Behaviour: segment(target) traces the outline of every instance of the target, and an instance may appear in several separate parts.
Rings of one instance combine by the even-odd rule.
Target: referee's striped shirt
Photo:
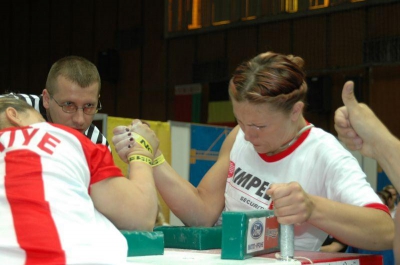
[[[41,113],[45,120],[47,121],[46,109],[43,106],[43,101],[42,96],[33,95],[21,94],[15,94],[16,98],[19,98],[25,101]],[[110,151],[111,153],[111,149],[109,144],[106,138],[95,125],[91,124],[88,129],[84,132],[84,135],[88,137],[93,143],[106,145]]]

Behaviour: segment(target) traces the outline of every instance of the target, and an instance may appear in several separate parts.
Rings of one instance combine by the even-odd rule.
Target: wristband
[[[146,156],[140,155],[132,155],[128,157],[128,159],[129,163],[133,161],[138,161],[146,163],[152,166],[153,162],[152,164],[152,159]]]
[[[153,160],[153,167],[157,166],[165,162],[165,159],[162,153],[160,156],[159,156]]]
[[[152,154],[153,154],[153,149],[151,145],[149,144],[147,140],[140,135],[134,132],[132,132],[132,135],[136,142],[138,143],[144,148]]]

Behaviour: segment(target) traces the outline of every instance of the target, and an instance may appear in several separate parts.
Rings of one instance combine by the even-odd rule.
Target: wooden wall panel
[[[73,0],[72,3],[72,9],[71,48],[71,54],[81,56],[93,62],[97,53],[94,50],[94,45],[93,41],[94,33],[94,0],[87,0],[83,1],[79,0]]]
[[[293,27],[293,54],[302,57],[305,61],[305,68],[309,70],[315,69],[319,69],[327,67],[326,52],[327,54],[326,45],[327,36],[326,27],[326,16],[314,16],[301,19],[295,20]]]
[[[117,3],[113,0],[100,0],[95,2],[95,12],[94,35],[94,50],[96,54],[94,62],[98,65],[98,57],[100,52],[104,52],[110,49],[114,48],[115,43],[115,39],[117,27]],[[104,80],[104,77],[102,80],[102,88],[101,95],[103,106],[102,112],[107,113],[110,115],[114,115],[116,112],[115,95],[116,97],[116,84],[109,81]]]
[[[119,80],[116,86],[114,93],[115,98],[114,99],[116,106],[116,111],[114,116],[123,117],[141,117],[141,109],[142,105],[140,89],[140,83],[141,77],[140,68],[141,52],[140,48],[135,50],[128,50],[119,52],[120,56],[120,73]]]
[[[11,51],[11,45],[12,43],[10,39],[11,33],[12,8],[12,0],[2,1],[0,4],[0,16],[3,22],[0,25],[0,39],[3,41],[0,41],[0,49],[3,53],[0,57],[0,94],[11,88],[10,83],[10,73]]]
[[[116,34],[117,25],[118,7],[117,2],[113,0],[99,0],[94,2],[95,14],[95,25],[94,29],[95,49],[102,51],[114,47]]]
[[[29,21],[30,13],[30,5],[28,0],[16,0],[12,2],[12,11],[11,33],[10,40],[11,38],[10,65],[9,63],[10,71],[10,87],[14,92],[23,91],[29,92],[29,60],[28,62],[29,54],[29,44],[30,20]]]
[[[381,6],[371,7],[368,11],[368,38],[373,38],[391,36],[400,36],[400,15],[399,17],[400,11],[400,3],[385,5]]]
[[[189,84],[193,82],[193,64],[195,61],[195,37],[184,37],[186,38],[174,39],[170,40],[169,43],[167,53],[168,53],[167,64],[168,77],[169,77],[167,86],[168,110],[169,115],[168,119],[174,120],[174,102],[175,92],[174,90],[176,85]]]
[[[66,56],[71,55],[72,22],[72,5],[70,1],[50,1],[50,36],[49,43],[50,47],[49,54],[51,64],[52,64],[61,58]]]
[[[227,46],[224,32],[216,32],[212,33],[204,34],[198,36],[197,45],[197,56],[196,60],[198,63],[205,62],[210,62],[227,58],[227,52],[226,48]]]
[[[142,1],[122,0],[118,0],[118,7],[119,11],[118,20],[118,28],[121,29],[129,29],[133,26],[138,26],[142,24],[142,16],[144,15],[142,11],[143,11],[142,6],[143,6]]]
[[[163,37],[164,31],[164,6],[155,4],[157,0],[145,1],[145,10],[152,10],[152,12],[145,12],[144,17],[143,26],[144,32],[152,34],[144,34],[143,41],[147,45],[143,45],[143,52],[144,56],[143,65],[143,90],[147,90],[162,89],[165,82],[165,69],[166,65],[165,50],[165,42]]]
[[[166,97],[165,93],[166,92],[153,90],[154,91],[143,91],[143,93],[141,99],[142,100],[141,105],[142,105],[143,113],[140,117],[146,117],[147,120],[160,121],[166,121],[170,119],[168,118],[167,117],[167,107],[166,105],[167,103],[165,99]],[[171,109],[171,114],[173,114],[173,109]]]
[[[28,63],[29,61],[29,77],[28,79],[29,83],[28,88],[29,93],[36,94],[40,94],[45,87],[47,76],[50,66],[48,51],[50,47],[49,40],[50,33],[49,29],[50,15],[50,5],[49,0],[39,0],[37,1],[31,1],[31,14],[30,31],[29,54]]]
[[[102,100],[104,107],[103,112],[113,115],[159,120],[173,119],[174,85],[193,83],[193,64],[227,58],[229,65],[228,71],[230,75],[239,63],[269,49],[283,53],[291,53],[304,57],[306,70],[313,75],[328,74],[332,76],[333,88],[332,94],[333,108],[341,102],[340,94],[346,76],[363,74],[368,81],[368,70],[362,63],[362,47],[364,39],[380,37],[400,36],[400,7],[399,3],[372,6],[358,10],[336,12],[329,15],[318,15],[296,19],[229,29],[170,39],[164,39],[164,2],[156,0],[137,1],[125,0],[60,0],[56,1],[48,0],[5,0],[0,3],[0,14],[3,22],[0,26],[0,47],[3,51],[0,61],[0,85],[5,89],[29,93],[41,93],[48,71],[52,63],[67,55],[75,54],[83,56],[98,65],[98,53],[110,49],[117,49],[120,60],[119,81],[115,83],[103,80]],[[393,123],[392,128],[400,131],[389,118],[392,112],[385,110],[396,92],[398,73],[396,68],[379,68],[375,67],[372,72],[371,93],[368,97],[373,107],[377,107],[384,120]],[[141,38],[138,45],[125,49],[119,49],[116,38],[118,31],[138,29]],[[315,117],[318,121],[332,129],[332,117]],[[153,99],[158,104],[146,104]],[[355,69],[351,73],[348,69]],[[379,94],[382,89],[385,93]]]
[[[187,38],[174,39],[169,42],[168,53],[169,57],[168,59],[169,81],[172,86],[177,85],[188,84],[192,83],[193,71],[193,64],[195,61],[195,37],[185,37]]]
[[[140,91],[141,83],[141,73],[142,55],[141,57],[142,47],[134,47],[136,48],[121,49],[119,50],[120,66],[120,74],[115,93],[116,111],[115,115],[121,117],[141,117],[141,95]],[[127,31],[141,26],[142,20],[142,8],[141,1],[119,0],[118,15],[118,31]]]
[[[376,114],[394,135],[400,138],[400,128],[398,103],[400,98],[400,81],[399,76],[400,70],[400,66],[396,65],[397,66],[379,66],[371,68],[370,73],[370,105]]]
[[[329,28],[328,57],[328,61],[331,68],[335,68],[359,65],[363,65],[363,41],[365,40],[366,34],[365,19],[366,15],[364,10],[356,10],[356,11],[336,13],[332,14],[330,19]]]
[[[227,31],[227,57],[229,61],[229,65],[228,70],[229,74],[233,73],[237,66],[244,61],[248,60],[252,58],[257,55],[257,50],[258,32],[257,27],[253,26],[253,27],[240,28]]]
[[[285,54],[290,54],[293,52],[292,49],[291,27],[292,21],[280,21],[282,22],[268,23],[260,26],[259,31],[258,45],[259,53],[269,51]]]
[[[159,0],[148,0],[144,2],[144,10],[151,10],[151,12],[145,12],[143,22],[144,33],[143,40],[146,45],[143,45],[142,76],[142,112],[141,114],[149,119],[156,120],[167,120],[168,116],[166,95],[166,75],[167,71],[166,50],[166,42],[164,39],[164,6],[159,4]],[[157,108],[154,107],[154,102],[157,102]]]

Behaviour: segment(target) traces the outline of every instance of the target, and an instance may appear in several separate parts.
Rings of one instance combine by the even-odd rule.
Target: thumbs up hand
[[[376,156],[374,148],[380,143],[381,138],[390,133],[381,121],[377,117],[371,109],[365,104],[358,102],[354,94],[354,83],[351,81],[347,81],[344,86],[342,93],[342,98],[344,106],[337,109],[334,116],[335,128],[338,134],[338,138],[351,150],[358,150],[365,156],[372,157]]]

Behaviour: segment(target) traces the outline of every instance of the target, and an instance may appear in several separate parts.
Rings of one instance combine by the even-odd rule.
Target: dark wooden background
[[[174,86],[200,81],[207,84],[229,78],[230,74],[239,63],[267,50],[298,55],[305,59],[307,72],[310,77],[322,77],[327,76],[331,79],[329,94],[324,96],[331,104],[325,112],[306,113],[307,118],[316,125],[334,133],[333,122],[333,112],[341,104],[341,89],[346,79],[356,79],[361,100],[369,104],[394,134],[400,137],[400,124],[398,120],[400,95],[400,55],[394,55],[384,49],[375,49],[378,59],[367,61],[365,44],[375,39],[396,46],[389,51],[399,51],[400,21],[400,3],[396,1],[375,1],[375,5],[357,4],[358,8],[342,9],[330,13],[322,12],[262,23],[245,25],[183,36],[166,37],[164,33],[165,17],[164,1],[157,0],[5,0],[0,3],[0,48],[2,52],[0,59],[0,86],[2,90],[38,94],[43,90],[48,71],[52,63],[65,55],[81,55],[94,62],[102,71],[102,86],[101,99],[104,107],[102,111],[112,116],[129,117],[163,121],[174,120]],[[227,66],[224,76],[209,80],[203,75],[194,72],[196,66],[223,61]],[[119,63],[114,65],[114,58],[119,59]],[[206,96],[203,102],[204,106],[208,104]],[[206,122],[206,110],[202,121]]]

